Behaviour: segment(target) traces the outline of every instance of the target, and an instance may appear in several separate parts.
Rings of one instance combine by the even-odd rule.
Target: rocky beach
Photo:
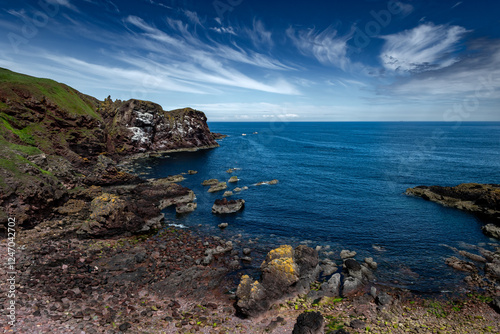
[[[360,257],[355,250],[344,250],[326,258],[321,247],[284,245],[267,250],[261,264],[250,269],[252,250],[250,243],[242,238],[227,240],[193,230],[169,227],[162,209],[172,207],[181,216],[197,209],[195,192],[179,184],[198,172],[187,169],[184,174],[146,180],[124,167],[132,158],[161,155],[183,150],[216,149],[223,135],[210,132],[205,113],[189,108],[165,111],[158,104],[139,100],[120,101],[109,98],[100,101],[54,81],[35,78],[0,69],[0,209],[0,259],[15,258],[11,267],[0,267],[0,308],[4,333],[373,333],[500,333],[500,248],[492,251],[480,246],[470,249],[452,249],[456,256],[445,260],[448,265],[460,272],[467,272],[468,292],[432,297],[420,296],[378,280],[377,256]],[[466,184],[455,187],[419,187],[408,189],[406,193],[478,214],[488,221],[484,232],[498,239],[499,185]],[[247,210],[244,199],[235,198],[245,187],[241,186],[221,195],[228,185],[240,182],[233,174],[226,182],[212,179],[203,182],[206,192],[221,194],[211,207],[213,214],[224,216]],[[255,185],[279,187],[279,180],[273,179]],[[10,313],[9,305],[14,305],[15,323],[4,321]],[[6,291],[15,291],[15,298],[9,297]]]

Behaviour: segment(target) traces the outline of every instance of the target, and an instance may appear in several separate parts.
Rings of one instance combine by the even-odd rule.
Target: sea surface
[[[167,223],[243,242],[254,250],[252,256],[255,260],[249,267],[257,268],[268,250],[281,244],[321,246],[321,256],[337,259],[341,249],[358,251],[358,260],[370,256],[378,263],[377,278],[382,283],[409,289],[415,292],[436,293],[463,289],[462,282],[465,275],[457,272],[445,265],[444,259],[455,254],[451,247],[477,252],[474,248],[479,245],[491,250],[498,242],[483,235],[480,229],[484,223],[473,215],[403,194],[407,188],[422,185],[453,186],[465,182],[500,183],[500,123],[409,123],[405,122],[305,123],[270,122],[266,123],[209,123],[211,131],[228,135],[216,149],[171,154],[167,157],[142,159],[135,162],[135,171],[149,178],[163,177],[193,170],[199,171],[194,175],[185,175],[186,179],[181,184],[192,189],[197,197],[198,208],[195,212],[178,217],[173,209],[165,209]],[[204,179],[215,178],[224,181],[235,175],[241,180],[235,184],[228,184],[228,190],[248,185],[248,189],[229,198],[242,198],[247,202],[244,211],[223,217],[210,214],[214,199],[222,198],[223,192],[211,194],[201,184]],[[279,179],[279,184],[256,186],[257,182]],[[216,226],[223,221],[230,225],[223,231]],[[230,168],[237,169],[232,175],[225,171]]]

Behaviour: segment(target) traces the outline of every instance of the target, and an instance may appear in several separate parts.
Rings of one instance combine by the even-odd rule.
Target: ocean
[[[463,123],[367,122],[303,123],[288,122],[248,123],[212,123],[209,124],[211,131],[228,135],[215,149],[175,153],[162,157],[137,160],[133,168],[145,178],[155,178],[184,173],[191,169],[199,172],[194,175],[185,175],[186,180],[180,183],[196,192],[198,207],[195,212],[178,217],[172,208],[165,210],[167,223],[241,242],[252,249],[254,261],[243,270],[257,269],[265,255],[272,248],[283,244],[321,246],[320,256],[337,259],[341,249],[356,250],[357,258],[372,257],[380,265],[376,273],[378,282],[422,293],[438,293],[463,289],[462,279],[466,276],[448,267],[443,260],[455,254],[451,247],[473,251],[477,245],[493,250],[500,243],[483,235],[480,229],[484,223],[473,215],[403,194],[407,188],[422,185],[453,186],[465,182],[500,183],[500,123]],[[245,186],[250,188],[230,197],[247,201],[243,212],[221,217],[210,213],[214,200],[222,197],[223,192],[207,193],[208,188],[201,185],[203,180],[214,178],[224,181],[235,175],[241,180],[235,184],[228,183],[228,190]],[[276,185],[255,185],[273,179],[280,180]],[[230,225],[223,231],[217,227],[222,221]],[[237,168],[232,175],[225,171],[230,168]]]

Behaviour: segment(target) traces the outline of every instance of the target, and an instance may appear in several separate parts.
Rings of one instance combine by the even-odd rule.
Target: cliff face
[[[106,100],[100,105],[99,110],[104,117],[104,121],[108,131],[107,150],[120,154],[127,154],[150,151],[160,152],[176,149],[207,147],[214,147],[218,146],[208,127],[204,113],[190,108],[181,109],[170,111],[164,111],[160,105],[151,102],[138,100],[120,101],[114,101]]]
[[[140,100],[113,101],[109,98],[101,101],[81,93],[66,85],[50,80],[31,77],[0,68],[0,228],[10,214],[22,222],[33,222],[52,215],[52,209],[66,202],[74,190],[83,185],[91,185],[93,180],[104,179],[107,184],[128,182],[133,179],[109,163],[101,170],[96,168],[97,157],[103,154],[117,161],[128,155],[143,152],[158,152],[176,149],[192,149],[218,146],[206,123],[206,116],[201,112],[188,108],[165,112],[158,104]]]

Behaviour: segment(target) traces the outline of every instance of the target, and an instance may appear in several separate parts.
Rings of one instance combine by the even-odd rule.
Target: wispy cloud
[[[233,43],[233,47],[212,41],[207,42],[189,31],[188,27],[180,21],[170,19],[166,20],[173,31],[167,33],[147,23],[139,17],[129,16],[126,22],[142,30],[134,35],[134,44],[143,48],[150,53],[150,57],[165,70],[166,75],[187,82],[196,82],[204,84],[213,84],[257,90],[273,93],[288,94],[299,94],[298,90],[291,84],[278,77],[274,80],[266,82],[254,79],[244,74],[228,62],[249,64],[257,68],[280,70],[288,68],[277,61],[259,53],[245,51]],[[130,59],[131,64],[136,60]],[[161,64],[169,64],[167,67]],[[153,43],[144,43],[148,41]]]
[[[470,46],[471,55],[455,62],[451,66],[434,71],[423,72],[415,75],[412,77],[399,80],[388,86],[383,86],[379,92],[385,95],[399,96],[409,100],[427,98],[427,102],[437,99],[461,100],[478,96],[482,96],[483,99],[496,98],[500,98],[500,40],[481,40],[473,42]]]
[[[193,23],[197,25],[199,25],[203,27],[203,24],[202,24],[200,19],[197,13],[192,11],[187,10],[183,10],[184,15]]]
[[[320,32],[313,29],[298,31],[291,27],[285,32],[302,54],[315,57],[319,62],[325,65],[332,65],[345,70],[350,62],[349,58],[347,56],[347,42],[353,37],[353,31],[340,37],[338,31],[330,27]]]
[[[75,11],[78,11],[77,7],[74,5],[68,0],[44,0],[51,4],[55,4],[63,6]]]
[[[385,41],[380,57],[381,62],[385,69],[402,73],[409,72],[420,72],[430,70],[434,70],[450,66],[458,60],[457,56],[453,53],[459,48],[459,43],[464,34],[469,31],[464,28],[459,26],[437,25],[429,23],[427,24],[422,24],[413,29],[390,35],[382,36]]]
[[[250,38],[254,46],[258,48],[262,46],[268,47],[272,47],[274,43],[272,37],[271,31],[266,30],[264,23],[260,20],[254,19],[253,22],[253,29],[246,28],[245,31]]]
[[[212,27],[209,29],[217,32],[221,34],[226,34],[237,35],[233,27]]]

